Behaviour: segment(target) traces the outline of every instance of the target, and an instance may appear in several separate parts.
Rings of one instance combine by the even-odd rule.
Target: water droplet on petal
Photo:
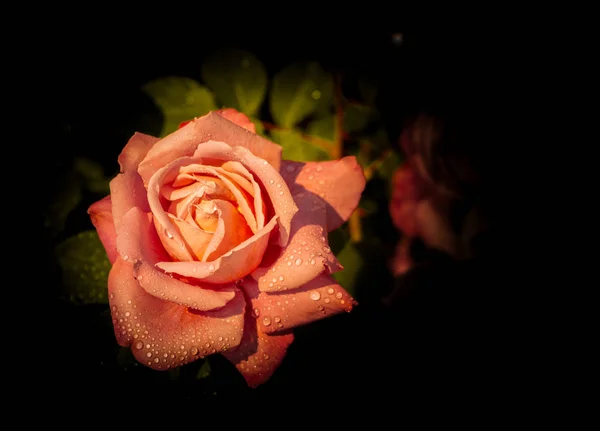
[[[341,299],[343,295],[341,292],[337,292],[335,295],[335,296],[337,299]]]
[[[135,344],[135,348],[138,350],[140,350],[144,347],[144,343],[141,341],[137,341]]]
[[[270,358],[269,354],[265,353],[263,356],[265,360],[268,360]]]
[[[334,289],[330,287],[330,288],[327,289],[327,293],[329,294],[333,294],[334,293]]]
[[[321,297],[320,293],[318,291],[314,291],[310,293],[310,299],[314,300],[316,301],[320,299]]]
[[[271,323],[271,319],[269,317],[265,317],[263,320],[264,327],[265,326],[269,326]]]
[[[260,313],[260,310],[258,308],[254,308],[253,311],[253,315],[255,318],[259,317]]]
[[[208,271],[213,271],[215,268],[213,264],[210,264],[208,268],[210,270]]]
[[[318,172],[321,172],[323,169],[324,168],[320,165],[319,164],[316,168],[317,173]]]
[[[110,299],[114,299],[114,295],[115,297],[114,293],[110,293],[109,296]]]
[[[152,357],[152,353],[151,352],[147,352],[146,356],[149,358]]]
[[[296,258],[295,264],[297,265],[301,265],[303,261],[301,260],[303,259],[298,258],[297,260]]]
[[[277,316],[277,317],[274,318],[274,320],[277,324],[278,323],[281,321],[281,318]]]
[[[171,239],[173,238],[173,234],[167,230],[165,230],[165,232],[168,238]]]
[[[284,281],[284,277],[283,276],[279,276],[279,281]]]

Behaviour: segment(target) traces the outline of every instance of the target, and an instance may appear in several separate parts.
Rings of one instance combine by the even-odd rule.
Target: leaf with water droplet
[[[185,77],[170,76],[153,80],[146,83],[142,86],[142,90],[153,99],[154,102],[161,111],[163,115],[163,125],[160,135],[162,137],[177,130],[181,123],[206,114],[210,111],[217,109],[213,93],[206,87],[202,85],[193,79]]]
[[[255,115],[259,110],[266,95],[268,77],[264,66],[256,56],[246,51],[232,49],[225,51],[220,50],[212,54],[203,61],[201,68],[201,75],[204,82],[215,94],[217,100],[227,107],[234,108],[250,116]]]
[[[198,372],[196,376],[197,379],[204,379],[211,375],[211,369],[210,364],[208,358],[205,358],[203,363]]]
[[[305,139],[301,133],[295,130],[271,130],[270,135],[273,141],[277,143],[283,147],[282,155],[283,159],[297,161],[324,161],[330,159],[329,153],[325,150],[314,143]]]
[[[323,70],[317,62],[296,62],[285,67],[274,76],[271,91],[269,95],[269,104],[270,112],[276,124],[289,128],[294,126],[321,108],[331,106],[333,94],[333,80],[331,74]]]
[[[95,230],[87,230],[67,239],[58,245],[55,251],[58,263],[62,270],[63,284],[66,293],[72,301],[78,304],[108,304],[107,282],[111,264],[107,257],[106,252]]]
[[[343,270],[332,274],[334,278],[349,294],[353,296],[355,295],[354,290],[356,286],[358,275],[363,265],[363,259],[360,253],[352,242],[348,241],[344,247],[336,256],[338,260],[344,268]]]

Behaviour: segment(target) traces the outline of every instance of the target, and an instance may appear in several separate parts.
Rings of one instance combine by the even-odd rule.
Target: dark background
[[[366,264],[371,269],[362,275],[357,295],[360,304],[350,315],[336,316],[298,330],[297,337],[281,367],[266,385],[249,390],[236,370],[218,354],[210,358],[212,376],[199,382],[185,377],[197,371],[193,366],[183,367],[180,379],[158,378],[149,370],[122,371],[115,363],[116,346],[107,307],[96,306],[76,307],[59,300],[60,272],[52,258],[52,243],[46,243],[48,308],[44,323],[50,349],[56,353],[46,367],[44,389],[61,387],[67,400],[101,399],[110,391],[112,403],[129,399],[129,392],[165,386],[159,398],[198,400],[260,399],[278,396],[293,398],[307,392],[335,399],[438,399],[445,403],[476,402],[484,404],[504,394],[518,395],[519,390],[510,383],[522,367],[508,331],[514,325],[511,314],[501,312],[510,295],[501,283],[504,264],[494,254],[481,261],[456,264],[445,256],[431,256],[429,265],[417,271],[408,293],[391,308],[382,306],[381,299],[398,284],[384,269],[398,236],[385,213],[381,215],[379,235],[385,238],[385,247]],[[423,108],[434,106],[470,105],[476,111],[496,109],[507,100],[498,98],[508,85],[502,77],[515,68],[502,38],[488,33],[467,33],[432,27],[418,30],[398,27],[388,32],[335,31],[330,34],[271,33],[262,35],[245,32],[199,33],[195,43],[185,44],[185,38],[159,37],[140,31],[138,35],[93,37],[74,30],[47,44],[54,65],[46,78],[52,82],[51,135],[61,146],[40,151],[50,172],[63,170],[74,155],[84,155],[103,164],[108,172],[117,168],[116,156],[138,124],[140,111],[152,114],[152,105],[138,89],[148,79],[169,75],[180,75],[198,78],[202,56],[222,47],[235,46],[252,52],[264,63],[270,75],[291,62],[304,59],[317,61],[327,68],[348,76],[367,74],[382,87],[377,102],[393,140],[400,133],[404,119]],[[66,228],[74,232],[92,227],[85,217],[71,217]],[[402,33],[402,44],[394,43],[393,33]]]

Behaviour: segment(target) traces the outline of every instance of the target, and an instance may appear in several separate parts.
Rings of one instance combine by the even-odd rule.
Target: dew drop
[[[141,341],[137,341],[135,344],[135,348],[138,350],[140,350],[144,347],[144,343]]]
[[[132,314],[128,311],[128,312],[125,313],[125,316],[128,317]]]
[[[159,363],[160,359],[159,358],[155,358],[154,361],[155,363]]]
[[[326,253],[330,253],[331,251],[329,247],[323,247],[323,251]]]
[[[283,276],[279,276],[279,281],[284,281],[284,277]]]
[[[273,184],[274,182],[273,178],[272,180],[271,178],[269,181],[270,184]]]
[[[192,355],[196,356],[199,352],[198,348],[194,346],[193,346],[190,351]]]
[[[268,360],[270,358],[269,354],[265,353],[263,356],[265,360]]]
[[[263,320],[264,327],[265,326],[269,326],[271,323],[271,319],[269,317],[265,317]]]
[[[171,239],[173,238],[173,234],[167,230],[165,230],[165,232],[168,238]]]
[[[274,320],[277,324],[278,323],[281,321],[281,318],[277,316],[277,317],[274,318]]]
[[[110,293],[109,296],[110,299],[114,299],[114,293]]]
[[[151,352],[147,352],[146,356],[149,358],[152,357],[152,353]]]
[[[319,164],[316,168],[317,173],[318,172],[321,172],[323,169],[324,168],[320,165]]]
[[[327,293],[329,294],[333,294],[334,293],[334,289],[330,287],[330,288],[327,289]]]
[[[335,295],[335,296],[337,299],[341,299],[343,295],[341,292],[337,292]]]
[[[325,298],[324,301],[325,303],[329,303],[330,302],[330,298]]]
[[[320,293],[318,291],[314,291],[310,293],[310,299],[314,300],[316,301],[320,299],[321,297]]]
[[[259,317],[260,313],[260,310],[258,308],[254,308],[253,311],[253,315],[255,318]]]
[[[323,185],[325,183],[324,180],[320,180],[317,182],[321,185]]]
[[[213,271],[215,268],[213,264],[210,264],[208,268],[210,270],[208,271]]]
[[[312,259],[310,262],[311,265],[315,265],[316,262],[315,259]]]
[[[296,258],[295,264],[297,265],[301,265],[303,261],[301,260],[303,259],[298,258],[297,260]]]

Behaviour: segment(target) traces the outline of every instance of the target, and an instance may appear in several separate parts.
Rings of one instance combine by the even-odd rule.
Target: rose
[[[88,211],[112,264],[108,279],[109,301],[117,342],[122,346],[130,346],[137,360],[153,369],[162,370],[179,366],[208,355],[220,353],[233,363],[252,388],[267,381],[280,364],[293,338],[292,328],[345,311],[350,311],[357,302],[328,275],[342,268],[328,247],[327,233],[347,220],[357,205],[365,184],[364,176],[354,157],[345,157],[337,161],[303,163],[281,160],[281,147],[254,133],[254,126],[246,116],[233,109],[210,113],[189,123],[162,139],[139,133],[134,134],[118,157],[121,171],[110,183],[110,195],[90,206]]]
[[[414,264],[409,250],[415,239],[419,239],[429,248],[441,250],[451,255],[456,255],[458,244],[449,219],[449,210],[451,203],[457,196],[455,189],[445,186],[450,182],[445,178],[439,180],[431,173],[437,169],[435,157],[435,143],[441,138],[428,117],[420,117],[401,135],[400,144],[407,159],[394,173],[392,179],[392,194],[389,204],[389,211],[394,225],[402,234],[391,263],[391,270],[396,275],[405,274]]]

